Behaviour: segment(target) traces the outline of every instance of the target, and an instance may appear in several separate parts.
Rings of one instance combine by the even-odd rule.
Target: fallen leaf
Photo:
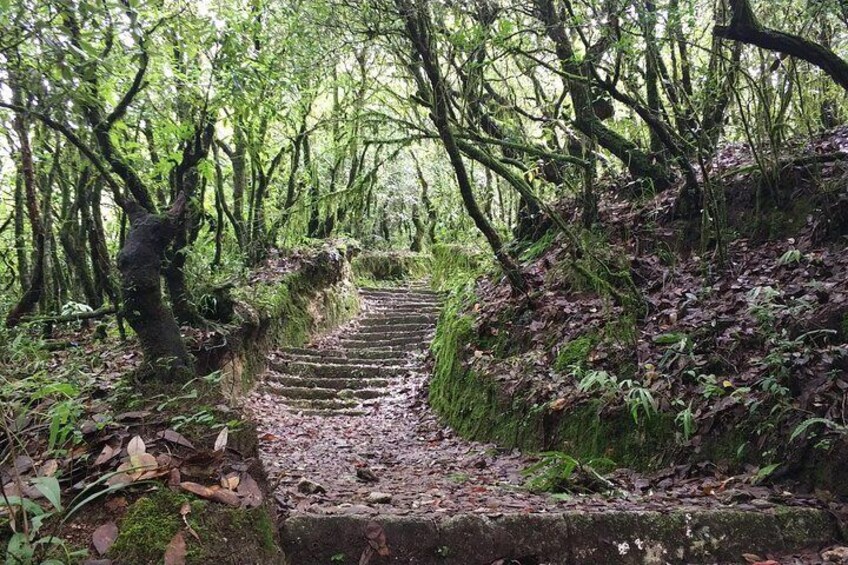
[[[106,509],[112,512],[116,512],[120,510],[125,509],[128,505],[126,498],[121,496],[121,497],[110,498],[105,504]]]
[[[146,453],[146,446],[144,442],[140,436],[136,435],[129,442],[127,448],[127,453],[131,456]]]
[[[221,487],[232,491],[236,489],[239,485],[240,481],[240,477],[238,473],[232,472],[221,478],[220,485],[221,483]]]
[[[112,459],[116,455],[120,452],[121,447],[120,445],[116,448],[114,448],[109,445],[104,445],[104,446],[100,453],[93,463],[96,466],[102,465]]]
[[[56,459],[49,459],[42,464],[39,469],[39,476],[46,477],[54,476],[58,469],[58,463]]]
[[[167,429],[156,434],[156,437],[165,441],[178,445],[192,449],[194,449],[194,445],[181,434],[171,429]]]
[[[184,502],[181,507],[180,512],[187,531],[198,541],[200,541],[200,537],[197,533],[188,522],[188,516],[192,511],[190,502]]]
[[[212,495],[212,491],[207,487],[203,485],[188,481],[184,481],[186,482],[181,482],[179,486],[184,490],[191,493],[204,498],[210,498]]]
[[[249,508],[259,507],[263,500],[263,494],[258,484],[252,476],[248,474],[245,474],[238,485],[237,492],[242,498],[242,505]]]
[[[109,522],[102,525],[95,530],[92,536],[93,544],[99,555],[104,555],[116,540],[119,532],[118,528],[114,522]]]
[[[214,451],[221,451],[225,449],[227,445],[228,441],[228,428],[224,427],[219,433],[216,439],[214,446]]]
[[[150,415],[150,412],[146,411],[130,411],[117,415],[116,418],[117,421],[130,420],[140,420]]]
[[[212,492],[211,500],[231,506],[236,507],[241,505],[241,502],[238,496],[232,491],[224,489],[213,489]]]
[[[164,554],[164,565],[185,565],[187,550],[185,540],[182,532],[178,532],[169,543]]]
[[[552,411],[560,411],[564,409],[568,403],[568,400],[565,398],[560,398],[553,401],[549,403],[549,409]]]

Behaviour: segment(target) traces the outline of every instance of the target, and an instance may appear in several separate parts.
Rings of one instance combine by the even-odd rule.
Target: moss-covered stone
[[[476,348],[482,345],[474,329],[474,318],[465,312],[465,305],[474,298],[471,288],[455,293],[448,301],[440,318],[433,346],[435,359],[434,374],[430,384],[430,401],[436,412],[465,437],[533,451],[559,450],[581,460],[611,459],[618,465],[638,469],[652,469],[671,462],[680,451],[674,413],[661,411],[649,417],[640,416],[638,423],[625,407],[609,401],[601,391],[595,399],[584,400],[564,410],[555,410],[524,389],[505,385],[476,364],[467,365],[464,358],[469,344]],[[559,369],[581,364],[599,341],[627,336],[591,333],[566,343],[560,351],[556,363]],[[730,433],[709,438],[701,447],[698,458],[733,461],[739,457],[739,447],[747,440],[744,429],[741,433]]]
[[[252,509],[232,508],[162,489],[141,498],[134,502],[119,525],[119,536],[107,555],[117,563],[134,564],[156,563],[161,561],[168,544],[178,532],[182,531],[186,540],[188,564],[205,564],[213,561],[227,563],[283,563],[283,558],[278,546],[276,529],[267,508],[261,507]],[[188,523],[197,534],[197,540],[186,529],[180,511],[185,503],[190,503],[191,511],[187,516]]]

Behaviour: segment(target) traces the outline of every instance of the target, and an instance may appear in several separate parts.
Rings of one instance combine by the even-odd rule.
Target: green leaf
[[[32,545],[26,535],[22,533],[16,533],[11,536],[7,545],[6,556],[6,565],[17,565],[31,563],[34,552]]]
[[[61,496],[61,490],[57,477],[38,477],[32,480],[33,485],[40,493],[44,495],[57,511],[62,511]]]

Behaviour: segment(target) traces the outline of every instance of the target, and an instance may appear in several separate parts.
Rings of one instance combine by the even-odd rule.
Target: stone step
[[[287,353],[278,351],[274,357],[270,358],[269,363],[276,361],[299,361],[311,363],[325,363],[339,365],[377,365],[385,367],[401,369],[407,367],[406,360],[400,357],[384,359],[374,358],[364,358],[344,357],[344,350],[316,350],[314,354],[304,353]]]
[[[391,364],[402,362],[406,357],[406,353],[395,349],[375,350],[369,350],[365,352],[350,351],[341,349],[323,349],[325,350],[311,349],[288,348],[279,351],[282,353],[293,355],[299,355],[311,357],[317,359],[326,359],[343,358],[348,360],[357,362],[361,360],[374,361],[375,365],[379,361]]]
[[[269,373],[266,377],[267,380],[285,387],[316,388],[322,388],[339,390],[374,389],[386,387],[391,383],[390,379],[380,378],[333,378],[300,376],[275,373]]]
[[[402,308],[410,310],[415,309],[428,310],[439,310],[441,306],[439,303],[431,302],[407,301],[385,301],[381,300],[371,302],[366,300],[366,311],[371,310],[389,310],[398,308]]]
[[[332,364],[317,360],[313,362],[288,360],[277,360],[270,363],[272,369],[281,373],[293,375],[338,378],[380,378],[396,377],[407,373],[408,369],[404,367],[389,367],[378,365]]]
[[[395,297],[399,296],[412,297],[418,297],[434,299],[441,299],[444,295],[437,291],[422,289],[417,289],[398,287],[387,288],[371,287],[361,287],[358,292],[364,296],[387,297]]]
[[[408,314],[410,315],[385,313],[377,313],[367,314],[360,319],[359,323],[360,327],[371,326],[384,326],[395,325],[418,324],[431,324],[435,326],[438,317],[434,314]]]
[[[333,399],[348,400],[356,399],[361,400],[365,400],[377,398],[385,395],[387,391],[376,389],[344,389],[309,387],[297,387],[273,386],[273,383],[267,383],[266,388],[269,392],[286,399],[321,400],[329,400]]]
[[[744,554],[793,553],[810,547],[819,548],[834,542],[839,537],[837,520],[825,510],[787,506],[772,513],[728,508],[691,510],[681,509],[668,512],[611,510],[602,512],[568,511],[553,513],[469,513],[449,515],[392,515],[375,508],[374,513],[324,515],[295,512],[282,523],[281,538],[286,558],[299,565],[326,565],[335,561],[337,555],[359,555],[362,551],[364,533],[372,529],[371,521],[379,524],[391,550],[391,556],[380,563],[435,565],[486,565],[496,563],[543,563],[548,565],[599,564],[693,563],[745,563]]]
[[[341,410],[335,409],[330,409],[326,410],[320,409],[307,409],[303,410],[298,410],[297,413],[303,416],[336,417],[347,416],[363,416],[368,414],[368,411],[360,409],[345,409]]]
[[[428,348],[431,340],[413,336],[409,337],[367,339],[343,338],[339,340],[340,345],[350,350],[361,350],[361,348],[375,349],[376,348],[390,348],[406,346],[417,346],[420,348]]]
[[[322,399],[290,399],[279,395],[280,404],[292,411],[307,410],[315,409],[320,410],[333,410],[356,409],[368,404],[369,401],[360,402],[352,398],[344,399],[340,398]]]
[[[415,330],[397,331],[393,328],[389,329],[383,328],[375,328],[369,327],[356,329],[345,335],[346,338],[361,339],[391,339],[409,337],[416,337],[423,340],[432,334],[435,328],[431,328]]]
[[[354,331],[359,332],[367,332],[371,333],[378,332],[429,332],[434,331],[436,327],[434,323],[406,323],[404,318],[398,317],[398,323],[388,324],[389,327],[360,324]]]

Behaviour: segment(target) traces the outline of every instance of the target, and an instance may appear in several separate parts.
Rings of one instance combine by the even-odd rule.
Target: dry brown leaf
[[[119,533],[118,528],[114,522],[109,522],[102,525],[95,530],[92,536],[93,544],[99,555],[104,555],[115,541],[117,538]]]
[[[124,472],[120,471],[115,474],[111,476],[107,479],[106,484],[109,486],[125,485],[133,482],[133,478],[128,474]]]
[[[239,498],[233,491],[222,489],[213,489],[212,492],[211,500],[231,506],[236,507],[241,505],[241,502]]]
[[[171,540],[166,549],[164,556],[164,565],[185,565],[186,559],[187,549],[184,537],[182,532],[178,532]]]
[[[131,456],[146,453],[146,446],[144,442],[140,436],[136,435],[129,442],[127,448],[127,452],[129,456]]]
[[[232,472],[221,478],[221,482],[220,480],[221,487],[230,490],[234,490],[238,487],[240,482],[240,478],[239,474],[235,472]]]
[[[198,541],[200,541],[200,537],[197,533],[188,522],[188,516],[192,511],[190,502],[184,502],[181,507],[180,512],[187,531]]]
[[[54,475],[58,470],[59,465],[57,459],[49,459],[42,464],[39,469],[39,475],[43,477],[49,477]]]
[[[116,449],[108,445],[104,445],[103,449],[95,460],[93,464],[96,466],[102,465],[110,460],[119,452],[121,447],[120,444]]]
[[[165,441],[188,448],[194,449],[194,445],[186,438],[181,434],[171,429],[167,429],[156,434],[156,437]]]
[[[228,428],[224,427],[219,433],[216,439],[214,446],[214,451],[222,451],[226,448],[228,441]]]
[[[179,486],[184,490],[191,493],[204,498],[211,498],[213,491],[209,488],[203,485],[189,481],[181,482]]]
[[[124,509],[129,505],[125,497],[120,496],[118,497],[111,498],[107,500],[104,506],[111,512],[116,512],[120,510]]]
[[[169,475],[168,486],[175,489],[179,487],[181,482],[181,473],[179,469],[174,468],[169,471]]]
[[[258,484],[252,476],[248,474],[245,474],[237,488],[237,492],[242,498],[242,505],[249,508],[254,508],[260,506],[263,500],[263,494]]]
[[[549,409],[552,411],[560,411],[564,409],[568,403],[568,400],[564,398],[560,398],[553,401],[549,404]]]
[[[197,483],[187,481],[179,484],[183,490],[204,498],[232,506],[240,506],[240,501],[237,495],[231,491],[221,489],[217,485],[211,488]]]

